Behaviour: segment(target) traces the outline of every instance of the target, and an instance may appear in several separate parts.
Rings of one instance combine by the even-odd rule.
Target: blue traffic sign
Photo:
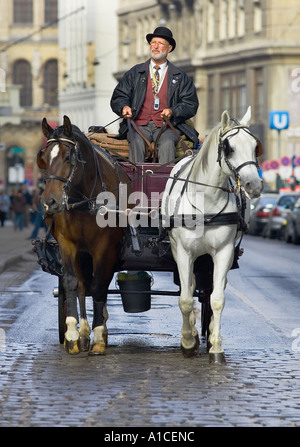
[[[289,126],[289,112],[285,111],[270,111],[269,114],[269,125],[270,129],[275,129],[281,131],[279,130],[287,129]]]

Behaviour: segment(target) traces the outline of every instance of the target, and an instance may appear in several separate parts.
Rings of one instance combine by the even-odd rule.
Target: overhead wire
[[[41,32],[45,29],[49,28],[61,21],[85,9],[85,7],[83,6],[71,12],[44,25],[39,27],[38,29],[30,33],[25,36],[14,41],[1,48],[1,52],[7,51],[11,47],[28,40],[35,35]]]

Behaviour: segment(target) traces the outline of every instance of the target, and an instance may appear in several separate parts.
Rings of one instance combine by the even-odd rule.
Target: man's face
[[[167,58],[168,53],[172,50],[172,46],[170,45],[168,41],[162,38],[155,38],[155,37],[151,40],[150,45],[151,57],[155,62],[159,62],[163,63]]]

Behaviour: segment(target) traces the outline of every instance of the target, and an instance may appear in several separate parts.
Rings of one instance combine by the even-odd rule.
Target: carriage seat
[[[104,149],[106,149],[113,155],[115,152],[115,155],[127,159],[129,158],[129,144],[128,140],[122,140],[115,138],[118,136],[115,134],[111,134],[103,133],[100,129],[100,132],[96,131],[93,129],[86,134],[87,137],[91,142]],[[184,155],[182,148],[179,141],[176,148],[176,158],[180,157],[180,156]],[[193,142],[189,141],[183,134],[182,139],[189,148],[193,150]],[[145,153],[146,151],[146,143],[145,145]]]

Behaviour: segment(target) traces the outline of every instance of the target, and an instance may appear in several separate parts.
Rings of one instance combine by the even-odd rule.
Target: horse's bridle
[[[75,175],[77,169],[76,162],[78,161],[78,157],[79,147],[78,143],[66,138],[52,138],[47,140],[46,146],[47,148],[49,144],[54,143],[66,142],[72,145],[73,146],[75,147],[70,149],[70,162],[72,166],[72,170],[69,177],[65,178],[60,176],[53,175],[45,176],[45,181],[53,179],[58,180],[66,184],[64,185],[63,190],[69,189],[68,188],[71,182]]]
[[[77,162],[85,163],[85,161],[80,158],[79,153],[80,153],[79,148],[79,143],[70,139],[64,138],[52,138],[47,140],[46,147],[52,143],[61,143],[59,142],[67,143],[71,145],[69,153],[70,162],[72,166],[72,170],[68,178],[66,178],[52,174],[47,176],[45,174],[44,179],[45,181],[50,180],[57,180],[64,183],[63,190],[63,202],[67,208],[68,206],[68,201],[67,190],[68,190],[77,170]]]
[[[236,181],[239,181],[239,171],[246,166],[254,164],[259,171],[259,167],[257,159],[261,152],[261,144],[257,137],[250,132],[247,126],[241,125],[235,119],[236,126],[230,128],[219,134],[218,156],[217,161],[221,168],[221,164],[222,154],[223,154],[225,162],[230,170],[234,175]],[[256,140],[257,144],[256,149],[256,161],[250,160],[243,163],[237,167],[234,167],[230,162],[228,158],[231,149],[230,144],[228,140],[229,136],[224,139],[224,136],[233,130],[237,130],[232,136],[236,135],[242,128],[245,131]]]
[[[51,180],[57,180],[64,183],[63,190],[63,202],[68,210],[77,206],[83,204],[89,203],[90,209],[95,209],[95,199],[93,196],[96,187],[97,179],[99,178],[101,182],[102,190],[106,192],[106,185],[104,181],[103,176],[99,162],[95,152],[93,149],[94,165],[96,173],[94,183],[89,197],[84,196],[80,191],[81,196],[84,199],[77,203],[73,203],[73,204],[69,206],[69,199],[67,193],[78,167],[78,162],[83,165],[87,162],[81,158],[80,146],[78,141],[74,141],[70,139],[57,137],[59,138],[52,138],[47,140],[46,147],[52,143],[58,143],[62,142],[71,144],[72,145],[69,152],[70,163],[72,166],[72,170],[68,178],[66,178],[52,174],[44,177],[44,181]],[[84,168],[82,171],[82,177],[84,172]]]

